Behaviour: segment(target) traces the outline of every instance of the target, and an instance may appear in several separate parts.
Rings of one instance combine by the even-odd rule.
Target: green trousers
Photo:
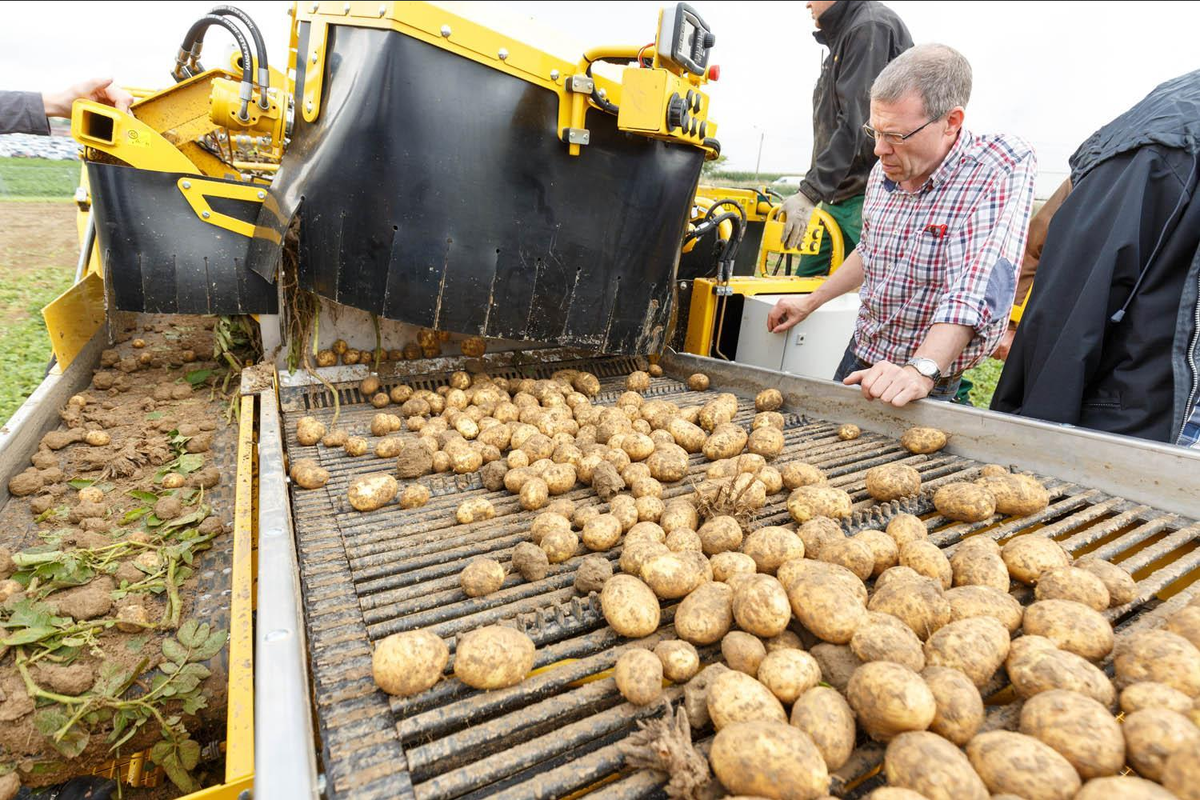
[[[857,245],[861,234],[862,222],[862,208],[864,195],[857,195],[837,204],[820,203],[818,207],[832,216],[842,232],[844,244],[843,258],[848,257]],[[802,256],[795,274],[801,276],[818,276],[830,274],[832,251],[831,237],[825,234],[818,255]]]

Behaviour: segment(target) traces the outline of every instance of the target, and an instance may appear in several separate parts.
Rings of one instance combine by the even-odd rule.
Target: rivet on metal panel
[[[450,26],[446,24],[443,24],[440,29],[440,33],[442,37],[446,38],[450,37],[452,32]]]
[[[378,9],[378,16],[382,17],[386,14],[387,8],[385,5],[381,5]]]
[[[311,61],[314,65],[318,62],[319,54],[315,49],[311,55]]]
[[[348,14],[350,12],[351,6],[349,2],[345,2],[343,8],[343,12],[344,14]]]
[[[250,789],[245,789],[238,793],[238,800],[251,800],[252,796],[252,793]]]
[[[191,185],[190,181],[184,181],[181,186],[185,189],[190,189]]]
[[[306,110],[310,112],[313,110],[313,102],[311,101],[307,101],[306,104]]]
[[[498,56],[501,61],[508,59],[509,53],[506,48],[500,48],[498,52]]]
[[[315,2],[313,2],[310,7],[310,11],[313,13],[317,12],[319,7],[319,3]]]
[[[265,199],[266,195],[264,191],[260,191],[258,192],[257,193],[257,197],[260,199]]]
[[[558,69],[553,69],[550,73],[550,79],[553,81],[557,81],[560,77],[560,73]]]
[[[211,216],[209,211],[203,211],[201,215],[203,219],[207,219]]]

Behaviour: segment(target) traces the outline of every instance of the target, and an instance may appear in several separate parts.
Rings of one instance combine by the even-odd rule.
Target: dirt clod
[[[113,603],[111,594],[115,587],[111,578],[107,576],[101,576],[84,585],[56,592],[48,597],[46,601],[59,615],[71,617],[76,620],[89,620],[104,616],[111,608]]]

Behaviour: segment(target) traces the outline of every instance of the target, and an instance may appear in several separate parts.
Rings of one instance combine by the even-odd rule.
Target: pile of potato
[[[715,778],[731,795],[820,798],[863,739],[884,743],[886,784],[876,798],[1021,798],[1196,797],[1200,781],[1200,602],[1173,615],[1165,629],[1116,638],[1104,612],[1136,600],[1137,586],[1123,568],[1095,558],[1074,559],[1056,542],[1033,532],[1000,544],[984,533],[944,551],[930,542],[924,521],[899,513],[882,529],[846,536],[840,522],[852,513],[851,497],[812,464],[775,462],[784,448],[782,397],[775,389],[759,393],[750,431],[736,424],[737,398],[719,393],[692,407],[644,397],[650,373],[632,373],[614,407],[596,406],[597,377],[566,369],[545,380],[514,381],[456,372],[442,392],[391,390],[402,414],[372,423],[378,457],[396,460],[396,469],[360,478],[350,486],[350,504],[367,511],[392,503],[403,481],[439,471],[479,472],[488,490],[507,489],[532,516],[528,539],[513,550],[509,568],[531,582],[578,555],[575,585],[580,592],[598,592],[602,614],[615,632],[634,641],[618,649],[612,674],[621,696],[637,706],[661,702],[664,680],[684,685],[684,707],[693,728],[715,728],[709,759]],[[974,482],[943,485],[933,496],[939,513],[951,519],[978,520],[997,514],[1032,514],[1046,507],[1049,495],[1037,479],[988,465]],[[519,683],[534,664],[534,642],[516,629],[492,625],[461,637],[453,675],[475,689],[501,688]],[[375,678],[384,691],[408,696],[434,686],[450,661],[444,643],[422,630],[389,636],[375,648]],[[902,464],[868,470],[866,490],[881,502],[920,494],[920,473]],[[509,574],[499,559],[475,559],[460,575],[465,597],[501,592]],[[1016,731],[986,730],[984,699],[1010,683],[1022,707]],[[784,491],[792,524],[752,525],[753,512]],[[491,501],[476,495],[457,508],[457,522],[471,525],[495,516]],[[917,428],[903,442],[912,453],[934,453],[947,442],[940,432]],[[709,460],[704,476],[681,495],[665,491],[687,478],[691,453]],[[661,639],[663,603],[674,606],[673,638]],[[583,503],[562,496],[584,484],[602,501]],[[1033,589],[1028,608],[1009,593],[1015,582]],[[719,660],[705,666],[700,648],[719,647]],[[691,376],[689,388],[708,388],[707,376]],[[862,432],[844,425],[838,437],[850,441]],[[306,423],[310,441],[329,437]],[[1115,682],[1101,667],[1112,658]],[[411,434],[384,447],[400,429]]]
[[[433,358],[442,355],[442,346],[450,341],[450,332],[422,328],[418,331],[417,338],[400,349],[359,349],[352,347],[343,339],[336,339],[329,348],[319,350],[316,355],[317,367],[331,367],[339,365],[373,364],[377,361],[381,362]],[[458,342],[461,353],[467,357],[478,358],[486,352],[486,339],[473,335]]]

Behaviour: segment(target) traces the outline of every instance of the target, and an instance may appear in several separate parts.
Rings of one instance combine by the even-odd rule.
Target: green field
[[[35,198],[40,199],[71,198],[80,181],[80,163],[76,161],[58,161],[35,158],[10,158],[0,158],[0,199],[6,200]]]
[[[988,408],[1001,372],[1004,366],[1004,362],[992,358],[988,358],[976,367],[964,373],[964,377],[972,381],[974,385],[969,395],[972,406],[982,408]]]

